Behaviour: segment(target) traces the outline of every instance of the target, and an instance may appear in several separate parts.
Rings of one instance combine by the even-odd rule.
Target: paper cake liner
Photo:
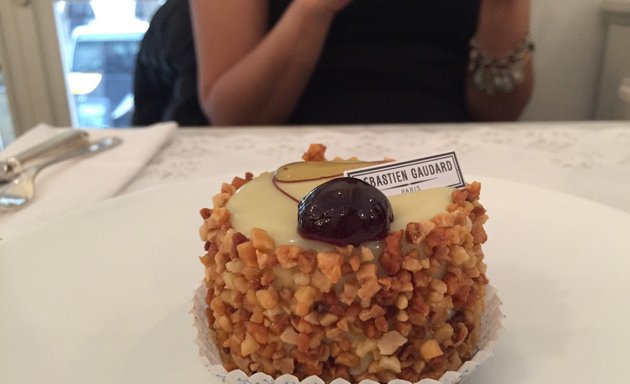
[[[199,354],[203,364],[207,367],[213,379],[212,383],[235,384],[327,384],[324,380],[317,376],[310,376],[301,381],[296,376],[285,374],[275,378],[264,373],[256,373],[250,376],[239,369],[227,372],[221,363],[220,356],[216,346],[209,337],[209,328],[205,311],[207,307],[205,300],[207,289],[203,283],[195,292],[192,312],[194,316],[194,325],[197,330],[196,342],[199,348]],[[478,350],[471,360],[464,362],[458,370],[445,372],[439,380],[429,379],[423,379],[415,383],[400,379],[390,380],[388,384],[452,384],[460,383],[485,361],[493,355],[493,350],[498,340],[499,333],[502,328],[502,320],[504,316],[501,310],[501,302],[497,294],[497,290],[489,284],[486,289],[485,308],[480,322],[481,330],[478,345]],[[352,384],[345,379],[340,378],[330,381],[330,384]],[[378,382],[371,380],[363,380],[358,384],[379,384]]]

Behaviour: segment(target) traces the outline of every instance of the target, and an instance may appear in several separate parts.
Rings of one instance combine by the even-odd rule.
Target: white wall
[[[521,119],[530,121],[565,120],[588,120],[593,118],[596,95],[598,88],[598,76],[603,47],[604,30],[600,7],[601,0],[532,0],[532,36],[536,43],[536,56],[535,60],[536,82],[533,98]]]

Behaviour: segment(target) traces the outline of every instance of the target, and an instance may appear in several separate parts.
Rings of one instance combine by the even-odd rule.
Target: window
[[[7,86],[13,120],[11,129],[18,135],[42,122],[60,126],[101,127],[129,126],[133,107],[132,81],[136,53],[149,21],[165,0],[75,0],[7,1],[1,0],[0,5],[0,57]],[[4,88],[0,85],[0,108],[4,107]],[[8,136],[0,129],[6,144],[11,141],[13,131]],[[8,114],[0,111],[0,124],[4,124]]]
[[[148,27],[148,21],[161,2],[151,1],[118,3],[118,7],[111,2],[109,6],[93,1],[75,1],[71,2],[57,2],[64,7],[59,7],[58,16],[61,22],[63,37],[66,52],[63,56],[68,58],[68,81],[73,98],[76,113],[75,120],[80,127],[123,127],[130,126],[133,112],[133,83],[136,57],[143,37]]]
[[[6,88],[5,84],[2,70],[2,66],[0,64],[0,150],[4,148],[3,137],[10,138],[12,139],[12,126],[11,115],[7,97],[6,92]]]

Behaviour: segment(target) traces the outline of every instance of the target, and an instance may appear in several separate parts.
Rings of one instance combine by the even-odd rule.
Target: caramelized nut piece
[[[468,335],[468,328],[463,323],[459,323],[457,324],[458,330],[457,339],[454,344],[455,348],[461,345],[464,341]]]
[[[376,350],[377,346],[377,342],[373,339],[365,338],[365,339],[359,342],[356,347],[355,352],[358,356],[362,358],[372,351]]]
[[[345,332],[346,331],[348,331],[348,324],[346,318],[343,318],[337,322],[336,327]]]
[[[295,314],[299,316],[304,316],[310,312],[310,307],[313,303],[318,293],[316,289],[310,286],[301,286],[296,289],[294,296],[296,300]]]
[[[343,262],[343,256],[339,254],[335,253],[327,253],[321,252],[317,254],[317,261],[318,267],[325,276],[333,283],[337,283],[340,279],[342,274],[341,269]]]
[[[224,207],[229,199],[230,198],[230,194],[226,193],[220,193],[212,197],[213,207],[216,208]]]
[[[444,355],[440,347],[438,342],[434,339],[430,339],[421,344],[420,349],[420,354],[423,360],[427,362],[436,357]]]
[[[236,192],[236,188],[232,185],[227,183],[223,183],[221,187],[221,192],[229,194],[230,196],[234,194]]]
[[[225,265],[227,271],[234,273],[239,274],[241,273],[244,267],[244,265],[243,261],[239,259],[236,259],[229,262]]]
[[[396,307],[401,310],[405,309],[407,308],[409,303],[408,299],[405,295],[401,295],[397,298],[396,303]]]
[[[435,227],[434,223],[430,221],[424,221],[426,222],[414,223],[408,223],[406,227],[405,233],[405,237],[408,242],[414,244],[418,245]]]
[[[262,344],[267,344],[269,338],[269,334],[267,330],[263,325],[252,322],[247,322],[247,331],[253,336],[257,343]]]
[[[245,339],[240,346],[241,355],[243,356],[247,356],[259,350],[260,349],[260,345],[254,338],[251,334],[247,333]]]
[[[319,270],[315,270],[311,276],[311,282],[312,286],[318,290],[323,293],[327,293],[331,290],[333,282],[328,278]]]
[[[470,257],[470,256],[463,247],[459,246],[455,246],[451,247],[450,253],[453,259],[453,261],[457,266],[462,265],[469,261]]]
[[[402,264],[402,268],[406,270],[411,272],[415,272],[420,271],[423,267],[419,259],[411,256],[406,256],[403,260]]]
[[[339,296],[339,300],[343,303],[347,305],[348,305],[352,304],[357,296],[358,289],[355,285],[347,283],[343,285],[343,291]]]
[[[306,250],[302,250],[298,255],[298,268],[302,273],[309,274],[315,269],[316,263],[316,254],[314,251]]]
[[[435,340],[439,343],[441,343],[447,340],[447,339],[451,339],[454,333],[454,329],[451,325],[447,323],[442,326],[434,335]]]
[[[363,246],[362,245],[360,249],[361,255],[360,253],[361,261],[364,262],[370,262],[374,260],[374,255],[370,248]]]
[[[409,316],[407,312],[403,310],[401,312],[400,310],[396,316],[396,320],[402,323],[406,322],[409,320]]]
[[[306,152],[302,156],[303,161],[325,161],[325,152],[327,148],[325,145],[318,143],[310,144]]]
[[[203,220],[209,218],[212,212],[212,210],[208,208],[202,208],[199,212]]]
[[[280,373],[285,374],[293,374],[295,369],[295,365],[294,360],[292,357],[288,356],[280,359],[274,359],[273,361],[273,365]]]
[[[297,340],[298,334],[291,326],[288,326],[280,336],[281,341],[288,344],[295,345],[297,344]]]
[[[258,261],[256,255],[256,249],[250,240],[245,242],[240,244],[236,246],[236,252],[243,262],[247,265],[251,267],[258,267]]]
[[[256,256],[257,260],[258,268],[262,270],[275,266],[278,262],[278,261],[275,254],[271,253],[259,252],[261,251],[256,250]]]
[[[433,279],[430,284],[431,289],[439,293],[444,294],[447,292],[447,286],[445,282],[444,284],[444,281],[437,279]]]
[[[454,214],[445,212],[437,215],[432,219],[432,222],[437,226],[435,227],[440,227],[449,228],[454,226],[455,224],[456,218]]]
[[[387,235],[385,239],[385,249],[379,260],[381,265],[385,271],[392,275],[396,274],[400,269],[402,265],[402,258],[401,243],[403,235],[403,230],[397,232],[393,232]]]
[[[378,282],[376,271],[377,271],[377,266],[374,264],[365,264],[357,271],[356,276],[358,281],[361,286],[358,291],[358,295],[361,300],[368,300],[372,298],[381,288]]]
[[[356,272],[359,268],[361,264],[361,256],[357,254],[358,255],[353,255],[349,257],[348,262],[353,272]]]
[[[382,336],[377,342],[377,346],[382,356],[383,355],[390,355],[394,353],[397,349],[406,343],[408,339],[404,337],[397,331],[389,331]]]
[[[374,325],[375,327],[381,334],[387,332],[389,328],[389,324],[385,316],[378,316],[374,321]]]
[[[356,366],[359,362],[359,357],[356,355],[350,352],[342,352],[336,357],[335,362],[336,363],[340,365],[346,366],[351,368]]]
[[[337,322],[338,318],[338,317],[333,314],[329,313],[322,315],[319,321],[321,326],[327,327]]]
[[[275,308],[278,304],[278,294],[274,287],[271,286],[267,289],[263,289],[256,291],[256,297],[261,306],[265,309],[271,309]]]
[[[244,179],[240,177],[234,177],[231,183],[231,184],[235,189],[239,189],[241,187],[245,184],[253,179],[253,175],[250,171],[245,174],[245,179]]]
[[[269,236],[265,230],[258,228],[252,228],[251,232],[251,236],[253,247],[260,251],[265,252],[272,252],[275,248],[273,239]]]
[[[359,319],[362,321],[366,321],[386,314],[385,310],[377,304],[374,304],[371,308],[362,310],[359,313]]]
[[[379,360],[379,366],[383,369],[392,371],[396,373],[400,373],[402,371],[401,364],[398,358],[394,356],[382,356]]]
[[[209,218],[204,221],[208,229],[218,229],[229,220],[230,214],[227,208],[223,207],[212,209],[212,213]]]
[[[208,237],[209,230],[206,225],[205,223],[201,225],[199,229],[199,237],[201,241],[206,241]]]
[[[298,272],[293,275],[293,281],[295,285],[308,285],[310,282],[310,277],[309,275],[304,273]]]
[[[277,247],[276,252],[276,256],[279,263],[283,268],[288,269],[292,268],[298,265],[298,256],[302,248],[296,246],[288,245]]]

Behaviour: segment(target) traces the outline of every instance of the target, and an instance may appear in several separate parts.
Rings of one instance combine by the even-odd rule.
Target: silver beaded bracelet
[[[518,46],[504,57],[494,57],[487,55],[481,51],[477,39],[473,38],[470,43],[470,49],[468,71],[472,76],[472,81],[475,87],[488,95],[494,95],[498,93],[510,93],[519,85],[523,83],[525,79],[525,73],[527,54],[533,52],[534,48],[534,44],[528,35]]]

